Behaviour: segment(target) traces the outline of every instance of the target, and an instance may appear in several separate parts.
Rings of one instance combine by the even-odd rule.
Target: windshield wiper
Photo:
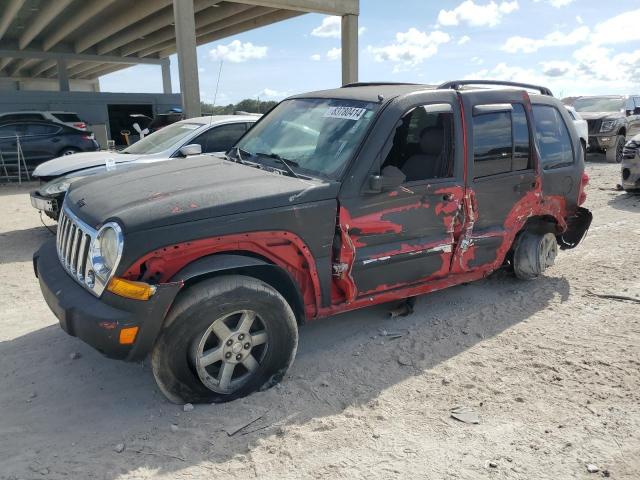
[[[239,147],[234,147],[229,151],[231,152],[235,152],[235,158],[228,156],[230,155],[224,155],[228,158],[238,163],[244,164],[246,163],[244,159],[241,154],[246,154],[251,155],[250,153],[244,150]]]
[[[296,178],[302,178],[293,170],[292,166],[300,166],[296,162],[286,159],[275,153],[257,152],[253,155],[267,157],[275,160],[282,164],[291,175]]]

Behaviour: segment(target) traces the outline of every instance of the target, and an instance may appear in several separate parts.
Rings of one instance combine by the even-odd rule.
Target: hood
[[[148,165],[137,165],[120,172],[116,170],[94,177],[89,177],[74,183],[67,195],[65,202],[83,221],[95,227],[109,220],[116,220],[129,232],[216,217],[328,199],[337,197],[338,183],[329,183],[319,180],[306,180],[278,174],[207,155]]]
[[[584,120],[592,120],[609,119],[622,118],[626,116],[623,113],[619,112],[578,112]]]
[[[139,159],[140,155],[121,154],[116,152],[108,151],[101,151],[97,152],[83,152],[59,157],[43,163],[37,166],[33,173],[34,177],[51,177],[60,176],[78,170],[104,165],[108,159],[115,158],[116,163],[127,162]]]

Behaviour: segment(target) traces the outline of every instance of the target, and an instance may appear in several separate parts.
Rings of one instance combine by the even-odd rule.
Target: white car
[[[130,146],[120,151],[106,151],[79,153],[56,158],[41,164],[34,170],[33,175],[43,181],[49,181],[72,172],[105,165],[116,165],[122,163],[143,160],[149,161],[162,160],[184,156],[180,149],[188,145],[197,144],[201,146],[202,153],[216,153],[225,152],[232,147],[235,143],[259,117],[252,115],[229,115],[225,116],[212,116],[192,118],[171,124],[149,135]]]
[[[85,131],[89,131],[87,125],[75,112],[55,111],[16,111],[14,112],[8,112],[0,113],[0,123],[12,121],[33,120],[44,120],[56,123],[61,123],[74,128]]]
[[[588,124],[575,109],[574,107],[569,105],[565,105],[573,121],[575,127],[580,139],[583,144],[584,153],[586,158],[586,149],[588,145]]]

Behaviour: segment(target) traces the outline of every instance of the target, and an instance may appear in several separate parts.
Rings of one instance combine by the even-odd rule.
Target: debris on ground
[[[120,443],[116,445],[115,444],[114,451],[117,453],[122,453],[125,449],[125,445],[124,443]]]
[[[233,436],[245,428],[253,424],[259,420],[264,417],[264,414],[260,414],[252,419],[229,427],[225,427],[224,429],[228,436]]]
[[[183,409],[184,412],[190,412],[194,410],[194,408],[193,404],[189,403],[185,403],[187,404],[184,404]]]
[[[400,365],[407,366],[413,366],[413,362],[410,356],[409,356],[405,354],[399,354],[397,360]]]
[[[80,358],[81,358],[81,354],[78,352],[72,352],[70,355],[70,359],[72,360],[76,360]]]
[[[588,464],[587,463],[586,468],[589,473],[595,473],[599,472],[599,467],[593,464]]]
[[[469,407],[462,407],[456,407],[452,409],[450,413],[451,417],[457,420],[465,423],[474,424],[480,424],[480,419],[478,415],[474,410]]]

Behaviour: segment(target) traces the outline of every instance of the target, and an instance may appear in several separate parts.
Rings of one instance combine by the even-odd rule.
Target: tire
[[[513,256],[513,267],[515,276],[522,280],[532,280],[542,275],[545,270],[554,264],[558,251],[558,246],[556,238],[553,233],[546,233],[544,234],[525,231],[519,236]]]
[[[624,145],[625,145],[625,135],[618,135],[615,141],[614,146],[606,151],[606,158],[607,162],[612,163],[622,163]]]
[[[62,149],[61,149],[58,154],[59,158],[61,156],[71,155],[80,152],[80,150],[74,147],[66,147]]]
[[[167,316],[166,325],[151,353],[151,362],[153,374],[160,390],[171,402],[178,403],[224,402],[243,397],[257,390],[270,388],[281,380],[294,360],[298,342],[298,333],[295,315],[286,300],[274,289],[266,283],[251,277],[235,275],[208,279],[189,288],[177,300]],[[245,320],[249,323],[253,312],[255,317],[249,330],[242,328],[241,323]],[[231,376],[225,374],[230,368]]]

